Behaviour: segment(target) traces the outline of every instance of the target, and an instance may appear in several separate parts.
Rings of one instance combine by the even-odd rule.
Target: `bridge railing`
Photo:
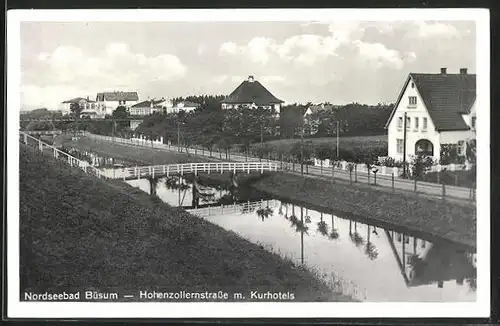
[[[62,160],[66,162],[73,167],[77,167],[81,169],[86,173],[94,176],[100,178],[104,176],[102,171],[92,166],[89,162],[81,160],[69,154],[30,135],[25,132],[20,131],[20,141],[26,145],[39,151],[43,153],[51,153],[54,158]]]
[[[179,174],[194,173],[196,176],[199,172],[214,173],[235,172],[246,172],[248,173],[258,171],[262,173],[265,171],[278,171],[278,165],[274,163],[262,162],[204,162],[202,163],[195,163],[173,164],[149,166],[132,167],[115,169],[106,169],[105,173],[106,177],[122,179],[133,178],[150,177],[169,176],[175,174]]]
[[[252,212],[258,209],[269,207],[269,208],[273,208],[279,206],[279,201],[275,200],[258,200],[260,201],[255,201],[237,204],[211,206],[186,210],[190,213],[201,217],[205,217],[214,215],[229,214],[245,212]]]

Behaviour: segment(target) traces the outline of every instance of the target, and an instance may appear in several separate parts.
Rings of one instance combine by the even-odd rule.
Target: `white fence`
[[[60,130],[42,131],[30,130],[28,131],[22,131],[25,133],[31,135],[57,135],[62,134],[62,131]]]
[[[103,176],[103,171],[91,166],[89,162],[81,160],[60,150],[55,147],[43,142],[40,140],[27,134],[27,133],[20,131],[21,140],[24,144],[29,146],[28,142],[31,142],[31,145],[35,145],[35,148],[42,152],[52,152],[53,158],[60,159],[66,161],[69,165],[73,167],[77,167],[81,169],[86,173],[100,178]]]
[[[428,172],[438,172],[446,170],[451,171],[456,171],[469,170],[472,168],[472,164],[467,163],[465,164],[434,165],[430,168]],[[391,175],[398,176],[402,175],[403,171],[403,167],[390,167],[379,165],[372,165],[370,170],[378,169],[378,175]],[[369,172],[365,164],[357,164],[345,161],[334,161],[333,163],[337,169],[349,171],[349,165],[353,164],[358,172],[365,173]],[[320,167],[322,164],[324,168],[331,167],[331,161],[328,159],[322,161],[314,158],[314,166]]]

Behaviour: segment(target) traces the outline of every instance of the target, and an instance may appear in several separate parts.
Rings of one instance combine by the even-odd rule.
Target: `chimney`
[[[467,73],[467,68],[460,68],[460,74],[462,75],[466,75]]]
[[[254,77],[255,76],[251,75],[248,77],[248,81],[250,82],[254,82]]]
[[[446,75],[447,73],[447,68],[441,68],[441,74]]]

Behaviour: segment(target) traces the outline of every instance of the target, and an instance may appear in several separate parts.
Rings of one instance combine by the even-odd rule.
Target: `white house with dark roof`
[[[441,145],[448,144],[456,144],[459,155],[465,155],[466,142],[475,138],[476,118],[476,75],[468,73],[466,68],[462,68],[459,73],[448,73],[446,68],[442,68],[440,73],[433,74],[413,73],[409,74],[401,90],[393,110],[386,124],[388,131],[388,156],[398,160],[403,160],[404,132],[404,117],[406,113],[406,160],[410,161],[412,156],[421,153],[429,155],[439,162]]]
[[[195,110],[201,106],[199,103],[195,103],[190,101],[182,101],[173,106],[167,107],[167,113],[176,113],[180,111],[190,112]]]
[[[77,98],[70,99],[62,102],[60,106],[60,111],[61,109],[62,114],[71,114],[71,104],[78,103],[82,109],[81,116],[86,115],[94,117],[104,116],[104,111],[100,110],[96,102],[92,100],[88,97],[84,98],[85,97],[75,97]]]
[[[135,116],[143,116],[152,114],[156,112],[163,113],[163,109],[167,106],[168,102],[166,99],[162,98],[157,100],[155,99],[149,99],[130,106],[129,111],[130,115]]]
[[[261,107],[274,109],[277,114],[280,114],[281,106],[284,102],[276,97],[259,82],[255,80],[253,76],[249,76],[247,80],[243,81],[232,93],[221,102],[222,109],[227,109],[243,107]]]
[[[100,109],[105,111],[105,114],[111,114],[119,106],[124,106],[128,108],[138,103],[139,97],[137,92],[131,92],[116,91],[112,92],[106,92],[98,93],[96,97],[96,101]]]

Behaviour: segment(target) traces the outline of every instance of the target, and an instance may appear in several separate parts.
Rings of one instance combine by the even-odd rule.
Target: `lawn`
[[[395,194],[365,186],[352,186],[342,183],[333,183],[325,180],[304,178],[299,175],[282,173],[265,174],[265,177],[253,184],[256,189],[267,192],[285,200],[290,200],[311,205],[320,208],[330,210],[338,215],[362,221],[400,226],[408,231],[421,232],[472,247],[476,246],[476,218],[474,206],[463,205],[401,194]]]
[[[100,141],[88,138],[89,137],[82,137],[77,140],[66,139],[61,144],[66,147],[73,147],[83,151],[87,151],[107,157],[112,157],[117,160],[128,162],[141,165],[156,165],[182,163],[189,163],[206,162],[210,160],[207,158],[170,151],[162,150],[139,146],[135,146],[118,143],[114,143],[107,141]]]
[[[286,260],[256,244],[251,243],[228,231],[179,209],[170,207],[159,199],[119,181],[108,182],[90,177],[80,170],[72,168],[65,163],[20,145],[20,291],[46,292],[105,291],[124,291],[138,294],[138,290],[175,291],[227,291],[230,295],[236,291],[247,293],[251,290],[294,292],[298,301],[351,301],[350,297],[333,291],[313,273]]]
[[[363,136],[343,137],[339,137],[339,148],[343,147],[345,148],[362,147],[366,148],[373,147],[387,147],[388,140],[387,139],[387,135],[379,135],[375,136]],[[336,137],[323,137],[321,138],[304,138],[304,142],[310,141],[314,145],[324,144],[325,143],[333,145],[331,146],[336,146]],[[281,140],[276,140],[265,142],[264,145],[268,144],[272,146],[283,146],[290,147],[295,143],[300,141],[300,139],[279,139]],[[252,146],[260,147],[260,143],[256,143]]]

